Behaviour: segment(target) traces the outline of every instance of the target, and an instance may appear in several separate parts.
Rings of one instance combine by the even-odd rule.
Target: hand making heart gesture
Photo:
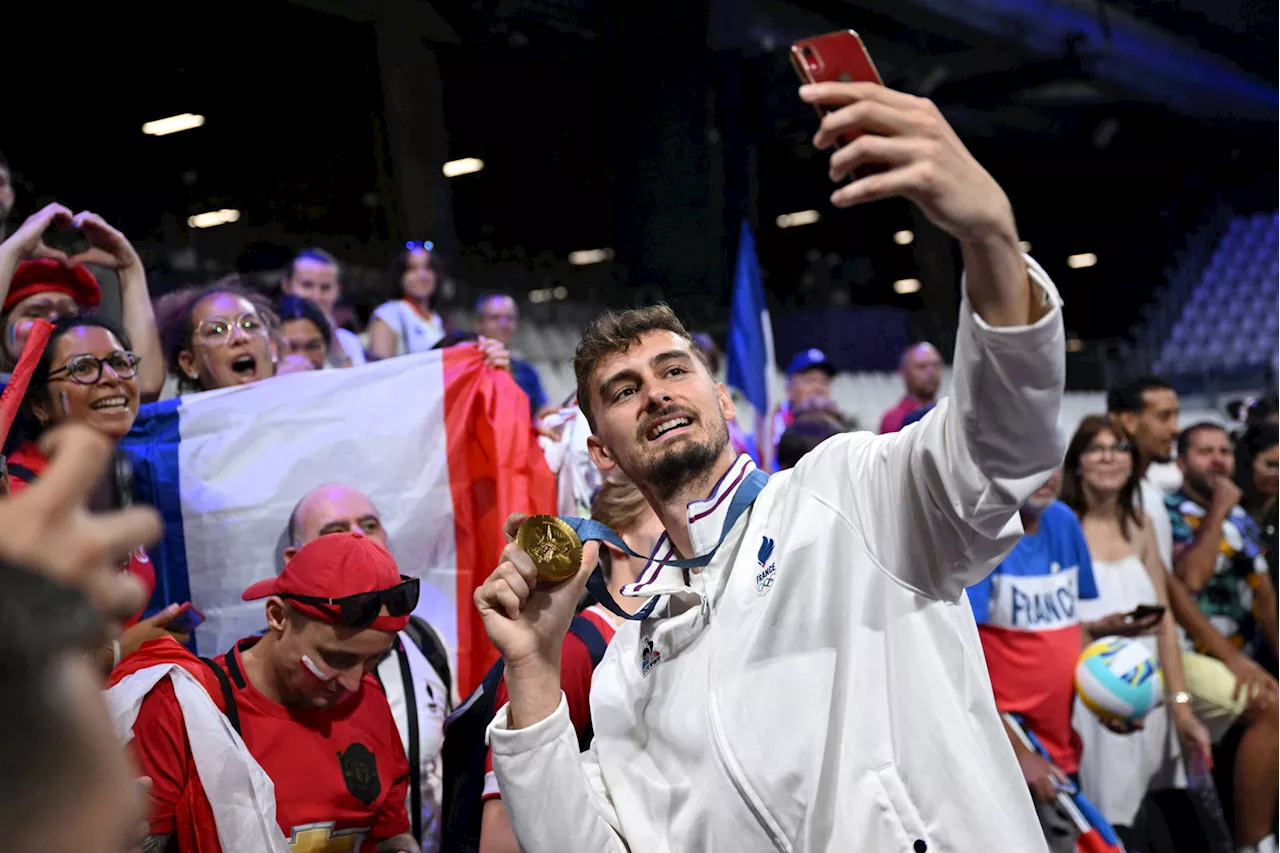
[[[64,251],[44,245],[44,234],[51,227],[69,229],[74,227],[72,212],[63,205],[55,202],[50,204],[28,217],[0,246],[0,251],[13,256],[13,263],[28,259],[47,258],[70,264],[71,260]]]

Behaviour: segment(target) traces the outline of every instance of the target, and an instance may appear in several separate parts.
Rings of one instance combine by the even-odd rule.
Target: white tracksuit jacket
[[[652,616],[619,629],[595,675],[591,692],[594,746],[580,755],[563,696],[557,712],[527,729],[510,730],[505,706],[490,726],[494,770],[523,853],[826,851],[833,853],[1020,853],[1047,849],[1028,792],[996,710],[975,623],[963,588],[983,577],[1010,551],[1022,532],[1017,509],[1060,463],[1065,449],[1057,422],[1064,388],[1065,346],[1059,295],[1043,270],[1028,258],[1031,277],[1054,308],[1032,327],[991,328],[962,301],[951,395],[920,423],[894,435],[845,434],[824,442],[792,471],[776,475],[733,528],[710,565],[695,575],[651,564],[627,594],[665,596]],[[732,493],[751,463],[744,455],[708,498],[688,507],[693,547],[701,555],[715,548]],[[655,556],[671,551],[664,538]]]

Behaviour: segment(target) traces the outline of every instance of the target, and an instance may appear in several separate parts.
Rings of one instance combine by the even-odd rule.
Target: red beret
[[[46,292],[58,292],[70,295],[81,308],[94,308],[101,302],[101,288],[93,274],[84,265],[68,266],[58,260],[43,258],[22,262],[17,268],[12,278],[8,292],[0,311],[7,312],[20,301],[35,294]]]

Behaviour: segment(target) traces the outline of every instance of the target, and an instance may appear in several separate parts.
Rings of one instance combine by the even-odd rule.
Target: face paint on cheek
[[[304,654],[299,658],[305,672],[318,684],[322,686],[327,686],[333,683],[337,679],[337,675],[325,675],[315,663],[311,660],[309,656]]]
[[[70,410],[67,393],[65,390],[59,391],[59,402],[63,421],[70,417]]]
[[[15,357],[19,355],[34,325],[34,319],[27,319],[16,322],[9,326],[7,335],[8,343],[8,347]]]

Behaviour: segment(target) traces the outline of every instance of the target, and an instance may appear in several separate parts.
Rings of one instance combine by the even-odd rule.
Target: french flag
[[[753,233],[748,222],[743,220],[737,254],[730,320],[726,351],[727,369],[726,374],[727,384],[739,391],[755,411],[755,441],[759,454],[756,460],[765,471],[770,469],[775,437],[769,435],[770,389],[775,360],[771,321],[764,293]]]
[[[460,695],[470,693],[496,657],[472,602],[472,592],[495,567],[505,542],[501,527],[509,512],[554,513],[555,481],[531,428],[528,400],[506,371],[488,369],[476,346],[464,345],[444,350],[394,358],[360,367],[293,374],[243,386],[190,395],[143,406],[133,430],[122,443],[134,462],[134,499],[154,505],[165,519],[165,538],[149,551],[156,568],[157,587],[149,612],[174,602],[192,601],[208,618],[195,634],[200,654],[219,654],[263,627],[262,603],[240,600],[245,587],[282,569],[289,515],[303,494],[324,483],[344,483],[365,492],[378,507],[402,573],[422,579],[418,612],[450,644]]]

